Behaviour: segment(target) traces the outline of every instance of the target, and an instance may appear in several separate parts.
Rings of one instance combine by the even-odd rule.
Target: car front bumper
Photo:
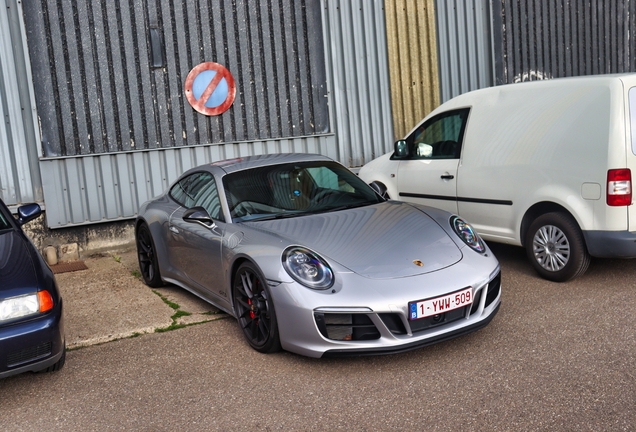
[[[64,325],[62,310],[62,300],[53,310],[41,316],[25,321],[10,324],[0,327],[0,378],[6,377],[30,371],[35,372],[43,370],[55,364],[62,357],[65,348]]]
[[[410,350],[440,342],[475,331],[487,325],[498,311],[501,301],[501,283],[500,270],[496,259],[479,256],[474,256],[446,269],[419,276],[381,280],[364,278],[352,273],[336,274],[337,283],[331,290],[319,291],[311,290],[294,283],[284,283],[270,288],[276,312],[282,347],[286,350],[310,357],[389,354]],[[473,304],[448,312],[436,323],[421,320],[409,321],[409,302],[431,299],[457,291],[467,287],[473,287]],[[331,329],[325,322],[337,322],[340,317],[342,323],[332,324]],[[345,336],[333,336],[340,330]],[[483,260],[476,267],[475,260]]]

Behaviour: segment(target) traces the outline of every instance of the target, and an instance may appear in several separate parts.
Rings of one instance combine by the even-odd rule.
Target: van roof
[[[524,94],[524,97],[540,96],[541,94],[556,88],[564,88],[574,89],[578,87],[585,87],[596,86],[614,89],[618,86],[628,88],[636,86],[636,73],[623,73],[619,74],[593,75],[521,82],[490,87],[472,91],[462,94],[453,98],[441,105],[432,112],[431,115],[436,114],[441,111],[472,105],[478,100],[483,101],[483,98],[491,97],[496,94],[506,94],[512,96],[516,93]]]

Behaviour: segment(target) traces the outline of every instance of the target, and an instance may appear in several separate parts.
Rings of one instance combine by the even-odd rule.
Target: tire
[[[62,369],[65,363],[66,351],[66,347],[64,346],[63,352],[61,357],[60,358],[56,363],[52,365],[47,368],[40,371],[38,372],[45,373],[58,371]]]
[[[545,279],[557,282],[564,282],[575,278],[583,274],[588,268],[590,260],[582,233],[575,220],[567,214],[559,212],[554,212],[542,215],[533,221],[526,235],[525,246],[527,255],[539,275]]]
[[[236,315],[239,324],[247,341],[252,348],[262,353],[271,353],[279,351],[281,347],[274,305],[267,286],[257,267],[249,262],[242,263],[236,273],[234,279],[232,296]]]
[[[160,273],[156,253],[156,249],[148,225],[143,223],[137,228],[136,239],[139,266],[141,274],[145,284],[154,288],[164,286]]]

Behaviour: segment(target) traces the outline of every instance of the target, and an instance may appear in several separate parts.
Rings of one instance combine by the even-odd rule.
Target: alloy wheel
[[[557,227],[552,225],[546,225],[538,229],[533,238],[533,250],[536,261],[546,270],[555,272],[563,269],[567,264],[571,255],[570,245],[567,237],[563,231]]]

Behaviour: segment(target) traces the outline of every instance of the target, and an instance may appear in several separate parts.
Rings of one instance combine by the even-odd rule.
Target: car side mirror
[[[23,225],[30,221],[39,217],[42,213],[41,207],[36,203],[28,204],[18,207],[18,215],[17,222],[19,225]]]
[[[187,222],[193,223],[197,223],[209,229],[213,229],[216,228],[216,224],[205,208],[198,206],[187,210],[183,216],[183,220]]]
[[[393,157],[396,158],[405,158],[409,156],[409,149],[406,140],[399,140],[395,142],[394,147],[394,152]]]

